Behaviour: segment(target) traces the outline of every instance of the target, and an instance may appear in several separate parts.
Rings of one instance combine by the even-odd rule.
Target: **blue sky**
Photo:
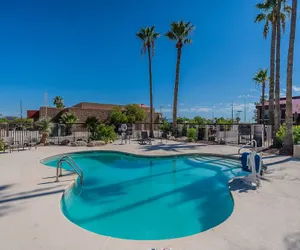
[[[252,115],[253,103],[259,99],[260,88],[255,87],[252,77],[259,67],[269,67],[269,41],[262,38],[262,26],[253,22],[257,12],[254,6],[257,1],[225,0],[210,1],[196,0],[159,0],[144,1],[136,0],[127,1],[119,0],[105,1],[95,0],[77,1],[65,0],[23,1],[1,1],[0,6],[1,37],[0,42],[0,115],[19,115],[19,101],[23,100],[23,109],[37,109],[44,104],[44,94],[47,90],[50,106],[55,95],[63,96],[66,105],[70,106],[83,101],[124,104],[131,103],[140,103],[149,104],[148,65],[147,57],[140,57],[141,42],[134,36],[140,27],[155,25],[157,31],[163,34],[167,31],[171,22],[179,20],[190,21],[197,27],[192,37],[194,43],[183,48],[179,92],[179,115],[191,117],[198,115],[207,117],[218,116],[230,117],[232,100],[236,110],[244,110],[244,103],[247,102],[247,121]],[[158,111],[161,106],[165,116],[170,117],[175,74],[176,52],[174,43],[162,36],[156,42],[156,53],[153,64],[154,104]],[[286,35],[282,39],[282,95],[285,90],[287,53],[289,28],[288,22]],[[296,36],[295,52],[294,95],[300,95],[299,68],[299,40]]]

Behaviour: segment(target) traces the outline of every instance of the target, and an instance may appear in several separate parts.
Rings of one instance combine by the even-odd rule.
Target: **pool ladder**
[[[80,185],[82,185],[83,181],[83,172],[82,170],[70,156],[66,155],[64,155],[58,162],[56,168],[56,182],[60,181],[59,180],[59,176],[62,176],[62,163],[65,162],[76,172],[79,177],[80,181]]]
[[[255,152],[257,152],[257,141],[253,139],[254,140],[252,140],[246,144],[240,147],[238,151],[238,154],[242,154],[240,153],[241,149],[245,148],[246,146],[253,145],[253,144],[255,145],[251,147],[253,147]],[[247,148],[249,148],[248,146]]]

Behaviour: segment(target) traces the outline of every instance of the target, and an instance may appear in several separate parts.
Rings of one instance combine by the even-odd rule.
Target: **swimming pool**
[[[228,181],[235,177],[248,174],[241,170],[239,161],[217,157],[198,155],[163,157],[152,157],[136,156],[122,153],[93,151],[69,154],[83,170],[84,178],[82,188],[78,184],[65,193],[61,201],[61,208],[64,215],[71,221],[81,227],[95,233],[118,238],[140,240],[157,240],[177,238],[196,234],[216,226],[226,220],[233,211],[234,203],[228,188]],[[53,157],[42,162],[48,166],[55,166],[59,158]],[[66,164],[63,168],[71,170]]]

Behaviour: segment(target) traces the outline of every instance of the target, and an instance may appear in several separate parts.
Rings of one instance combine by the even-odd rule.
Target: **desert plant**
[[[107,143],[110,141],[114,141],[117,139],[117,135],[114,130],[115,130],[115,127],[113,126],[108,126],[104,124],[99,124],[96,129],[94,134],[91,135],[90,139],[93,140],[101,140]]]
[[[284,148],[282,149],[282,153],[292,153],[293,151],[293,141],[292,128],[293,124],[292,99],[293,74],[294,57],[295,37],[296,32],[297,12],[297,0],[293,0],[292,3],[292,9],[290,29],[289,47],[288,52],[288,60],[287,58],[288,63],[287,70],[286,93],[286,120],[287,128],[285,137],[284,142]]]
[[[58,108],[64,108],[65,107],[63,99],[61,96],[56,96],[53,100],[53,104]]]
[[[141,122],[145,120],[146,119],[146,115],[144,109],[143,109],[136,104],[125,105],[125,113],[127,117],[128,123],[132,123]]]
[[[266,69],[259,69],[259,70],[254,76],[252,79],[254,80],[257,85],[260,84],[262,85],[262,93],[261,97],[262,103],[262,115],[261,120],[262,118],[262,122],[264,125],[264,119],[265,103],[264,96],[265,98],[265,93],[266,83],[268,80],[269,79],[268,74],[268,70]]]
[[[143,54],[147,52],[148,56],[149,66],[149,77],[150,97],[150,137],[154,137],[153,126],[153,95],[152,74],[152,57],[154,56],[155,48],[155,43],[156,39],[160,36],[160,34],[155,32],[155,26],[150,27],[141,28],[139,32],[135,35],[142,40],[142,47],[141,54]]]
[[[300,144],[300,126],[294,126],[293,128],[293,132],[294,144]]]
[[[170,30],[164,35],[167,37],[171,40],[176,41],[177,57],[176,69],[175,80],[174,92],[173,109],[173,128],[174,134],[176,133],[177,125],[177,115],[178,97],[179,79],[180,67],[182,50],[184,46],[184,45],[193,43],[192,42],[190,38],[190,36],[193,30],[194,30],[194,26],[189,22],[185,23],[184,21],[180,21],[176,22],[172,22],[170,26]]]
[[[160,129],[163,133],[163,137],[167,137],[166,136],[170,131],[171,133],[172,128],[171,127],[171,123],[167,122],[165,119],[163,119],[162,124],[160,127]]]
[[[67,135],[71,135],[72,133],[72,125],[78,121],[78,119],[75,113],[73,112],[66,112],[61,115],[61,122],[65,123],[67,126]]]
[[[86,120],[84,125],[86,129],[90,132],[91,136],[89,137],[94,137],[95,134],[98,126],[99,124],[99,120],[95,117],[88,117]]]
[[[5,147],[5,145],[4,140],[0,138],[0,152],[4,151]]]
[[[276,139],[277,145],[274,145],[280,147],[284,146],[284,141],[286,134],[286,124],[282,124],[276,134]],[[300,143],[300,126],[293,126],[293,143],[296,144]]]
[[[110,112],[109,117],[109,123],[117,127],[121,124],[123,123],[127,123],[128,121],[127,117],[124,111],[122,111],[121,107],[114,107],[112,111]]]
[[[37,123],[40,133],[41,135],[42,133],[41,144],[45,145],[47,138],[51,133],[52,131],[53,123],[51,122],[51,118],[47,117],[42,117]]]
[[[282,0],[283,5],[283,9],[280,15],[280,20],[277,17],[278,10],[281,6],[281,4],[278,4],[278,0],[264,0],[264,2],[256,4],[256,8],[261,12],[256,16],[255,22],[265,22],[263,33],[263,37],[266,39],[269,33],[270,27],[271,25],[271,39],[270,66],[270,70],[269,93],[269,124],[272,125],[274,124],[274,91],[275,67],[276,37],[278,42],[280,39],[280,33],[277,34],[278,26],[281,20],[282,29],[284,32],[285,28],[286,18],[291,12],[291,8],[286,4],[286,0]],[[277,44],[277,53],[280,46],[280,44]],[[277,83],[279,83],[279,75],[277,75]],[[279,94],[278,85],[277,87],[278,96]]]
[[[286,131],[286,125],[284,124],[282,124],[279,129],[276,133],[276,136],[275,137],[277,145],[274,145],[278,147],[282,147],[283,144]]]
[[[21,129],[27,129],[32,128],[34,121],[32,118],[17,118],[13,120],[8,123],[15,125],[16,128]]]
[[[5,118],[0,118],[0,124],[3,123],[8,123],[8,120]]]
[[[196,140],[196,129],[194,128],[189,128],[187,131],[187,135],[189,143],[190,142],[192,142]]]

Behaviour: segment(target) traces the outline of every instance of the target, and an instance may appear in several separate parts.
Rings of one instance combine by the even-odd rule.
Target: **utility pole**
[[[22,104],[22,100],[20,100],[20,114],[21,120],[23,118],[23,114],[21,113],[23,113]]]
[[[244,112],[244,120],[246,124],[246,120],[247,114],[246,115],[247,112],[247,102],[245,99]]]
[[[47,112],[48,112],[47,107],[48,109],[48,95],[46,90],[44,97],[45,105],[45,116],[48,117]]]
[[[232,104],[232,123],[234,120],[234,110],[233,101]]]

